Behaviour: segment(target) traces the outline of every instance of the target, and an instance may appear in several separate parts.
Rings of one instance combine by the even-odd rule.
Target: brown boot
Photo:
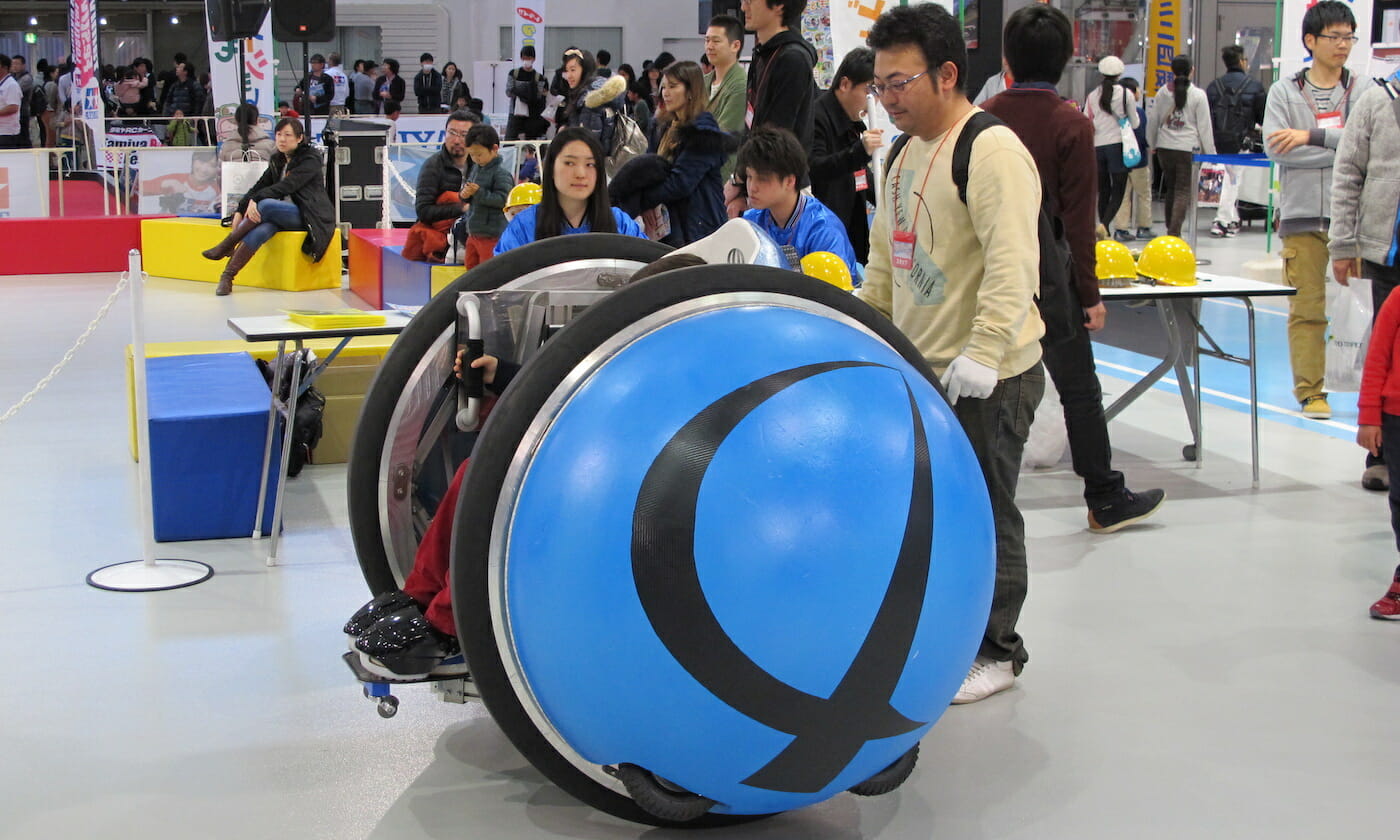
[[[257,250],[246,247],[238,247],[229,260],[220,276],[216,290],[216,295],[223,296],[231,293],[234,279],[237,274],[251,259]]]
[[[240,224],[232,228],[225,238],[217,245],[202,252],[204,258],[214,261],[223,259],[231,255],[237,245],[258,223],[251,222],[245,218]]]

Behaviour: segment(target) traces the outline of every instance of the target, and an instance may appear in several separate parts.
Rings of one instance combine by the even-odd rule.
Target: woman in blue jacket
[[[667,163],[664,176],[649,180],[638,178],[629,188],[621,171],[613,183],[613,201],[625,208],[637,207],[646,211],[663,204],[669,213],[670,231],[661,241],[679,247],[709,236],[726,221],[721,170],[729,155],[737,149],[738,142],[723,131],[708,109],[708,91],[699,65],[690,61],[672,63],[662,73],[661,95],[665,108],[651,152]]]
[[[514,217],[500,238],[494,251],[496,255],[540,239],[569,234],[594,232],[622,234],[646,238],[637,223],[621,211],[611,208],[603,172],[604,150],[590,129],[575,127],[561,130],[550,143],[542,168],[542,194],[540,203],[526,209]]]

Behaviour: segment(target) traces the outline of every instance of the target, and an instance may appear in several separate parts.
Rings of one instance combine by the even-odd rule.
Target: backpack
[[[1254,125],[1253,112],[1244,102],[1244,90],[1250,84],[1247,76],[1236,88],[1232,88],[1222,79],[1217,82],[1219,92],[1211,111],[1211,118],[1216,147],[1223,153],[1234,153],[1240,150]]]
[[[1053,346],[1072,337],[1083,327],[1084,317],[1072,280],[1072,258],[1061,221],[1049,214],[1043,195],[1038,217],[1039,265],[1039,287],[1035,300],[1046,331],[1041,340],[1043,346]],[[974,141],[983,130],[1004,123],[989,112],[979,111],[968,120],[955,144],[952,159],[952,176],[961,201],[966,205],[971,152]],[[886,178],[910,136],[905,133],[895,140],[886,159]]]
[[[312,461],[312,453],[323,434],[323,416],[326,399],[315,387],[307,387],[296,400],[291,420],[293,427],[292,447],[289,454],[287,473],[288,477],[297,477],[305,464]],[[290,365],[296,364],[302,367],[301,382],[305,384],[308,369],[315,366],[315,357],[308,349],[299,352],[285,353],[275,363],[286,368],[283,373],[279,398],[285,406],[289,396],[291,381]],[[275,372],[273,366],[264,360],[260,359],[256,362],[270,388],[274,380]]]
[[[42,82],[36,82],[30,92],[28,105],[29,115],[36,118],[39,117],[48,110],[48,97]]]
[[[646,152],[648,147],[647,137],[635,120],[625,113],[608,108],[607,115],[613,122],[612,143],[605,164],[606,177],[611,178],[628,161]]]

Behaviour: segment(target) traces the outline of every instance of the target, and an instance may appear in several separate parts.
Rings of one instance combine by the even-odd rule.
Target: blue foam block
[[[258,488],[271,392],[250,355],[241,353],[176,356],[148,359],[147,367],[152,498],[156,541],[170,541],[243,537],[252,535],[258,500]],[[270,532],[278,469],[271,469],[262,532]],[[273,452],[273,464],[277,464],[280,446]]]
[[[403,246],[387,246],[382,249],[382,287],[384,304],[415,306],[426,304],[431,296],[431,270],[434,264],[407,260],[402,255]]]

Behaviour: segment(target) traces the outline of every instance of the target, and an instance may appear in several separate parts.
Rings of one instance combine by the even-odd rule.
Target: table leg
[[[1191,301],[1182,299],[1164,300],[1160,310],[1166,330],[1173,344],[1173,362],[1179,391],[1187,417],[1192,439],[1192,459],[1198,462],[1201,455],[1201,434],[1198,389],[1190,376],[1185,355],[1189,346],[1193,353],[1196,346],[1194,321],[1191,316]],[[1188,343],[1182,334],[1190,324],[1191,339]]]
[[[280,366],[274,364],[274,377],[271,387],[271,396],[260,480],[258,487],[258,503],[252,538],[259,539],[263,536],[261,529],[265,509],[271,454],[275,437],[276,421],[279,412],[278,399],[282,373]],[[279,340],[277,351],[277,359],[284,354],[286,340]]]
[[[282,509],[291,449],[294,436],[294,419],[296,400],[300,383],[300,366],[298,362],[303,348],[302,338],[294,339],[296,355],[291,366],[291,375],[288,400],[284,406],[284,430],[277,489],[274,502],[270,552],[266,561],[268,566],[276,566],[278,561],[278,551],[282,521]],[[274,392],[274,398],[278,392]]]
[[[1252,478],[1252,487],[1257,490],[1260,486],[1259,453],[1259,419],[1257,389],[1256,342],[1256,328],[1255,309],[1249,297],[1241,297],[1247,311],[1249,352],[1248,362],[1250,391]]]
[[[1167,310],[1170,305],[1168,301],[1157,301],[1156,306],[1167,334],[1168,350],[1162,361],[1151,370],[1141,379],[1132,385],[1109,406],[1105,410],[1105,420],[1111,420],[1140,396],[1148,390],[1176,365],[1181,353],[1181,341],[1174,328],[1172,319]]]

